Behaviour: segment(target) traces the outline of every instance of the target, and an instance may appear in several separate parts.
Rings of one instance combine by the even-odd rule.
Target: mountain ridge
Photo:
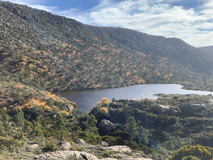
[[[174,38],[167,38],[160,36],[153,36],[133,30],[121,28],[103,27],[96,27],[83,24],[75,20],[66,18],[61,16],[54,15],[45,11],[42,11],[25,6],[1,1],[0,3],[2,15],[1,17],[2,21],[1,28],[2,29],[1,42],[2,53],[12,52],[7,48],[14,48],[14,44],[20,60],[25,56],[34,61],[39,59],[40,66],[46,65],[46,72],[55,74],[48,78],[44,72],[38,72],[37,68],[39,64],[34,64],[30,70],[28,64],[32,62],[23,63],[17,60],[18,58],[16,53],[9,57],[4,55],[4,59],[8,58],[8,61],[2,64],[5,69],[12,78],[14,73],[21,74],[19,67],[23,65],[24,72],[29,72],[41,78],[35,82],[25,75],[27,80],[21,82],[25,83],[28,82],[39,87],[46,88],[51,91],[64,90],[75,90],[119,87],[136,84],[153,83],[175,83],[192,79],[205,75],[209,75],[213,72],[212,67],[213,56],[189,45],[180,39]],[[50,84],[49,79],[56,81],[54,85]],[[56,76],[61,74],[60,79]],[[37,56],[35,56],[34,52],[37,52]],[[10,66],[6,66],[9,62]],[[20,82],[20,75],[18,77]]]

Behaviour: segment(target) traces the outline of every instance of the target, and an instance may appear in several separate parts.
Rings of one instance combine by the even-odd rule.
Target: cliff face
[[[0,51],[1,63],[3,75],[8,76],[13,80],[20,81],[26,84],[31,84],[37,87],[45,88],[51,91],[69,90],[90,89],[118,87],[136,84],[153,83],[173,83],[187,80],[205,75],[210,75],[212,72],[212,64],[213,56],[189,45],[180,39],[172,38],[166,38],[159,36],[153,36],[127,29],[119,28],[99,27],[95,27],[82,24],[77,21],[25,6],[6,2],[0,2],[0,43]]]

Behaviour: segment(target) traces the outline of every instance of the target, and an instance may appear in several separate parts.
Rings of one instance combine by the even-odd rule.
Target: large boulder
[[[103,130],[105,132],[111,131],[115,129],[115,124],[109,121],[110,120],[102,119],[99,124],[99,128]]]
[[[85,143],[86,142],[82,139],[78,138],[73,138],[72,141],[78,144],[84,145]]]
[[[174,115],[175,115],[179,112],[176,110],[175,110],[169,106],[163,105],[158,105],[157,108],[157,112],[160,114]]]
[[[104,141],[102,141],[102,146],[106,147],[110,146],[108,145],[110,144]]]
[[[71,146],[69,142],[60,142],[59,145],[63,150],[69,150]]]

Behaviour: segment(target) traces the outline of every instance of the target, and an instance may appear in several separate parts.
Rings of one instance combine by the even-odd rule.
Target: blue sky
[[[11,2],[27,5],[34,8],[45,10],[54,14],[61,15],[66,17],[75,19],[85,24],[100,26],[106,26],[127,28],[153,35],[159,35],[167,37],[175,37],[183,39],[186,42],[196,47],[213,45],[213,0],[121,0],[60,0],[62,1],[54,0],[8,0]]]

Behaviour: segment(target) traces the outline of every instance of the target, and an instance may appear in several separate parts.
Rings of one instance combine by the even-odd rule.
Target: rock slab
[[[34,157],[34,159],[45,160],[62,160],[72,157],[74,157],[78,159],[96,160],[97,160],[99,159],[95,156],[91,154],[85,152],[75,151],[58,151],[56,152],[50,152],[38,155]]]

